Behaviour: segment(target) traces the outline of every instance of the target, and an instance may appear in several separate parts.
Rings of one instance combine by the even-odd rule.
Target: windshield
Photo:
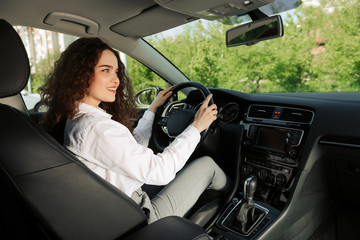
[[[306,1],[294,10],[281,13],[284,24],[284,37],[263,41],[251,46],[241,46],[226,48],[225,41],[225,31],[247,20],[243,18],[223,19],[219,21],[198,20],[171,30],[144,38],[171,61],[192,81],[199,81],[208,87],[225,88],[251,93],[278,92],[351,92],[360,90],[360,9],[358,0],[339,1],[335,0],[321,1]]]

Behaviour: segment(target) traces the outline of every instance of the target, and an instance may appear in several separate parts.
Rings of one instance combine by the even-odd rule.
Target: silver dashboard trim
[[[320,139],[319,144],[331,145],[334,146],[344,147],[348,147],[359,148],[360,150],[360,144],[355,144],[345,143],[339,142],[327,141],[321,140]]]

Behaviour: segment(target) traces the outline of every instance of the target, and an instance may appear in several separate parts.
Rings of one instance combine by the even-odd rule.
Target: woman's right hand
[[[170,87],[165,90],[160,91],[158,95],[157,95],[155,99],[150,106],[148,110],[149,110],[155,113],[158,107],[164,104],[167,99],[172,95],[172,91],[170,90],[174,87]]]
[[[212,97],[212,93],[206,97],[206,98],[200,108],[196,114],[195,119],[192,124],[193,126],[197,128],[200,133],[211,125],[212,122],[216,120],[218,111],[217,112],[217,107],[214,103],[210,106],[208,106],[209,102]]]

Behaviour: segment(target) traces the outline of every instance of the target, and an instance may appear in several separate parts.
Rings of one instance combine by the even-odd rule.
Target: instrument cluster
[[[237,103],[233,102],[229,102],[231,103],[228,103],[224,106],[219,109],[219,112],[220,122],[225,123],[230,123],[237,119],[240,113],[240,107]]]

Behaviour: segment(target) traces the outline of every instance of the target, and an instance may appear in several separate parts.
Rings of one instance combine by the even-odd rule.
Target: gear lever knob
[[[244,183],[244,197],[246,201],[250,204],[254,202],[253,201],[254,194],[256,190],[257,185],[257,181],[256,177],[252,176],[248,178],[247,178]]]

